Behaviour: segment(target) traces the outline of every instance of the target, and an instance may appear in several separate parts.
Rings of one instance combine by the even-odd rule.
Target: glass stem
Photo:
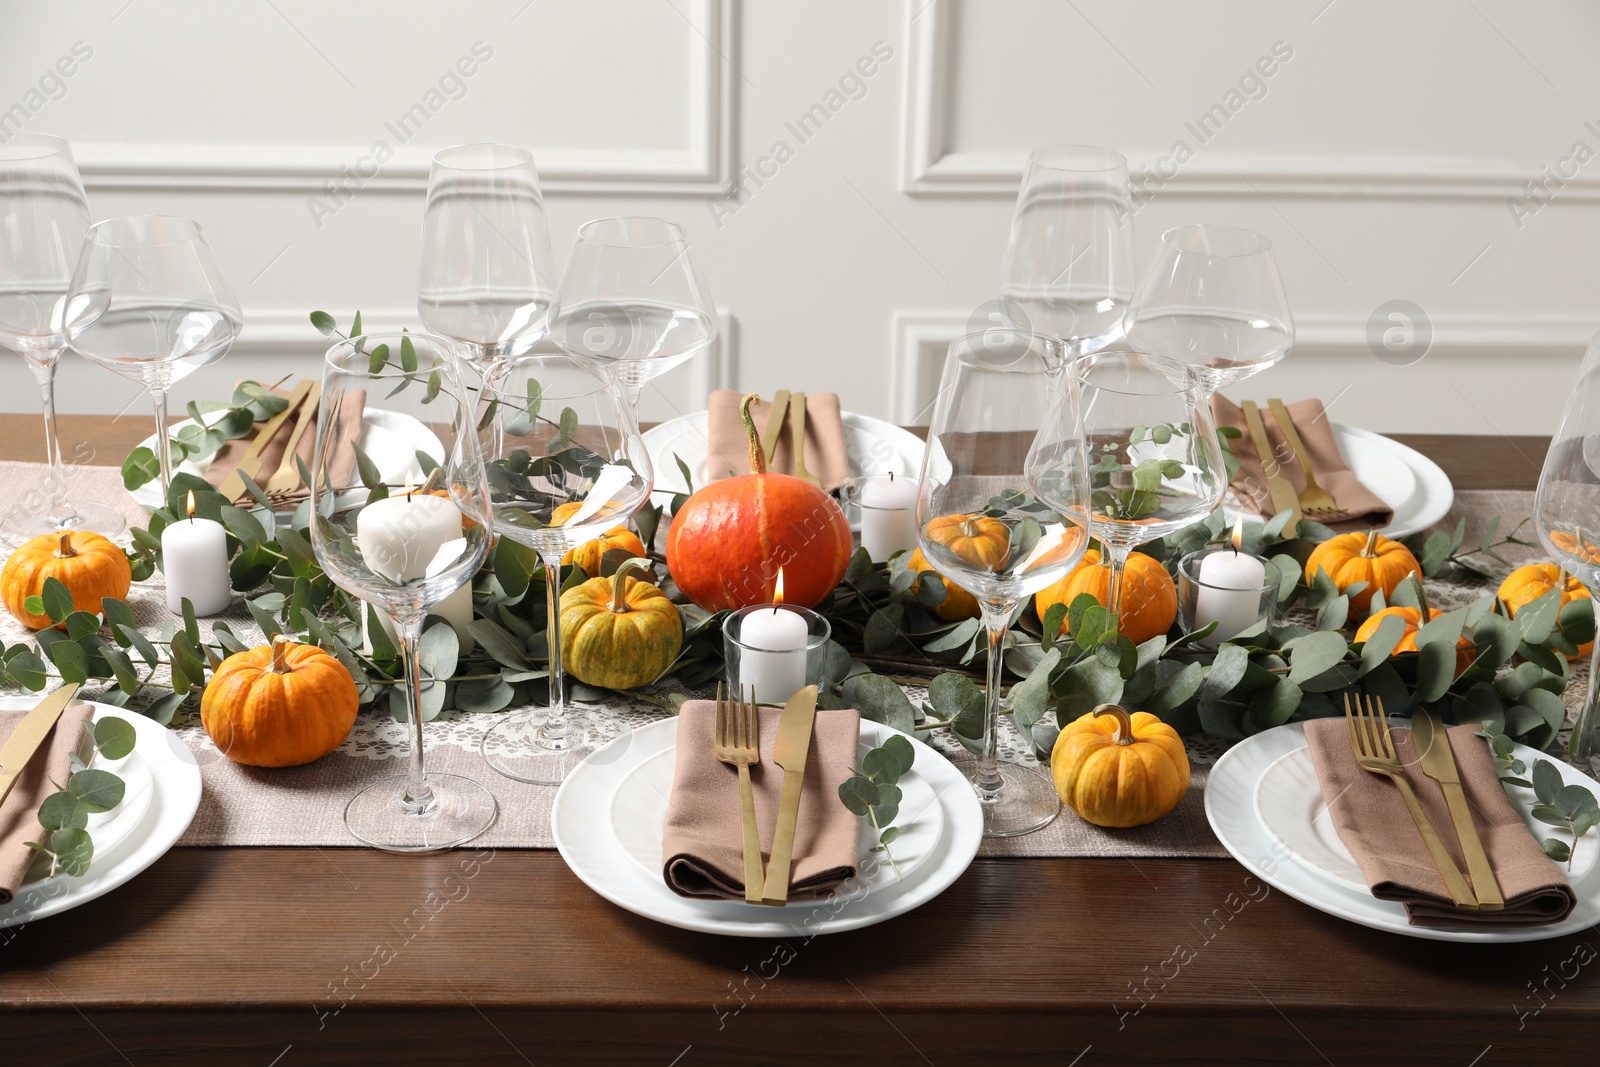
[[[73,510],[67,500],[68,495],[63,458],[60,450],[54,398],[54,379],[60,355],[59,351],[39,353],[28,359],[41,395],[44,424],[47,468],[44,484],[48,499],[46,505],[50,518],[59,524],[65,523],[73,517]]]
[[[998,767],[998,732],[1004,639],[1007,632],[1011,613],[1015,605],[1008,605],[1000,610],[985,604],[983,614],[989,644],[986,674],[985,711],[980,753],[973,781],[981,800],[994,801],[1000,796],[1003,783]]]
[[[1122,597],[1123,575],[1127,559],[1131,552],[1131,548],[1126,546],[1116,546],[1106,545],[1106,551],[1110,560],[1111,577],[1107,600],[1108,624],[1112,630],[1120,632],[1118,624]]]
[[[1596,756],[1600,754],[1600,676],[1596,673],[1600,668],[1600,640],[1596,640],[1591,654],[1588,690],[1580,707],[1568,743],[1568,755],[1571,762],[1587,772]]]
[[[400,649],[405,675],[408,719],[411,735],[405,792],[401,799],[402,807],[409,813],[415,815],[425,814],[433,805],[433,795],[425,773],[423,724],[421,714],[421,669],[419,652],[424,616],[418,615],[405,620],[390,616],[400,640]]]
[[[567,721],[564,674],[561,653],[560,616],[561,553],[541,553],[546,573],[547,608],[548,678],[548,716],[539,731],[546,740],[559,741],[568,737],[571,732],[571,724]]]
[[[159,458],[163,500],[167,496],[172,480],[170,445],[168,438],[168,429],[167,392],[164,386],[149,385],[149,389],[154,403],[157,427],[156,438],[157,451]]]

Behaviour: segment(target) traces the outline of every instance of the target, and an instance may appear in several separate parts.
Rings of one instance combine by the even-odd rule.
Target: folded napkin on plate
[[[366,395],[366,390],[354,390],[344,396],[335,415],[333,430],[340,437],[330,469],[331,481],[334,485],[354,484],[356,460],[352,442],[359,442]],[[262,488],[284,462],[294,465],[294,457],[284,458],[285,449],[299,417],[299,413],[282,423],[260,454],[260,464],[252,478]],[[254,442],[257,433],[227,442],[214,456],[203,476],[212,486],[219,486],[236,468]],[[297,443],[295,454],[311,469],[315,449],[316,425],[307,427]],[[275,497],[273,503],[278,506],[292,506],[309,497],[309,487],[300,482],[295,488]],[[287,399],[290,393],[279,387],[273,391]],[[240,494],[240,501],[252,501],[247,490]]]
[[[1560,870],[1546,855],[1508,799],[1492,756],[1476,725],[1455,726],[1447,732],[1475,824],[1506,902],[1505,910],[1473,912],[1456,909],[1398,790],[1390,779],[1363,770],[1355,760],[1346,721],[1336,718],[1307,721],[1304,728],[1322,792],[1338,834],[1362,870],[1375,898],[1403,903],[1413,926],[1454,927],[1543,925],[1564,920],[1576,906],[1575,893]],[[1441,786],[1421,772],[1409,730],[1391,730],[1406,776],[1444,844],[1464,873],[1466,866]]]
[[[807,469],[819,480],[823,488],[832,492],[849,479],[850,472],[839,400],[835,393],[816,393],[806,395],[805,461]],[[704,479],[710,482],[749,472],[749,442],[740,413],[743,393],[719,388],[709,398],[708,432],[709,446]],[[769,471],[792,474],[795,470],[791,424],[792,412],[786,412],[782,429],[772,455],[766,457]],[[763,400],[751,403],[751,413],[759,436],[765,433],[771,404]]]
[[[678,895],[703,899],[744,901],[742,826],[738,769],[714,758],[715,704],[709,700],[686,701],[679,714],[674,782],[667,807],[663,844],[665,882]],[[789,900],[824,897],[855,874],[861,819],[843,806],[837,788],[852,774],[858,760],[859,714],[854,710],[818,710],[795,831]],[[781,708],[760,708],[760,763],[750,769],[764,864],[772,845],[784,774],[772,760]]]
[[[0,905],[9,904],[16,894],[37,854],[27,846],[29,842],[40,842],[46,832],[37,819],[39,806],[47,796],[57,791],[55,783],[66,784],[71,772],[70,755],[75,751],[83,758],[88,759],[91,745],[83,723],[93,715],[93,707],[85,702],[69,704],[34,754],[0,809]],[[9,738],[31,709],[0,711],[0,747]]]
[[[1367,529],[1385,526],[1394,519],[1393,508],[1355,478],[1339,449],[1321,400],[1310,399],[1286,405],[1307,452],[1318,483],[1334,497],[1338,510],[1333,514],[1316,518],[1325,525]],[[1232,426],[1244,435],[1230,444],[1241,465],[1231,484],[1246,508],[1270,518],[1272,506],[1261,464],[1241,409],[1219,394],[1212,395],[1212,413],[1218,426]],[[1260,412],[1269,440],[1269,453],[1277,459],[1279,472],[1287,478],[1297,492],[1305,486],[1302,466],[1282,433],[1271,410],[1263,405]]]

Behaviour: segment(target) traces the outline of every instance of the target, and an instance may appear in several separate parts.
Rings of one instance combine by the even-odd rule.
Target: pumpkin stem
[[[71,534],[70,530],[63,529],[58,532],[58,546],[54,555],[58,558],[71,558],[78,554],[72,545]]]
[[[288,663],[287,658],[288,653],[295,643],[292,639],[282,634],[274,635],[272,646],[272,661],[269,668],[270,673],[281,674],[292,673],[292,669]]]
[[[1376,544],[1379,534],[1377,529],[1372,529],[1368,533],[1366,542],[1360,553],[1363,558],[1374,558],[1376,555]]]
[[[1426,596],[1425,589],[1420,577],[1416,572],[1412,572],[1408,577],[1415,587],[1419,608],[1419,628],[1430,620],[1432,616]]]
[[[612,595],[609,610],[615,613],[628,613],[630,609],[626,599],[626,587],[628,571],[635,569],[645,570],[651,567],[650,560],[640,557],[631,557],[619,565],[612,578],[613,584]]]
[[[1096,717],[1108,714],[1114,716],[1117,722],[1113,740],[1119,746],[1131,745],[1134,741],[1133,726],[1129,712],[1124,708],[1115,704],[1103,704],[1096,707],[1092,713]]]
[[[967,539],[973,539],[979,537],[981,532],[977,522],[978,516],[975,514],[966,517],[960,524],[959,528],[962,536]]]
[[[761,399],[759,394],[753,392],[744,394],[740,407],[740,414],[749,442],[749,463],[751,474],[767,474],[767,459],[762,449],[759,434],[750,411],[751,404]]]

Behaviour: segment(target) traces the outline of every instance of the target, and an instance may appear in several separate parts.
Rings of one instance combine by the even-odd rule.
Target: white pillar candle
[[[1265,583],[1265,563],[1259,558],[1232,547],[1218,550],[1202,558],[1199,570],[1199,585],[1195,610],[1195,627],[1201,628],[1215,621],[1218,627],[1204,643],[1213,648],[1255,624],[1260,618],[1261,588]]]
[[[754,610],[743,617],[739,634],[740,652],[739,676],[741,692],[748,692],[753,685],[757,702],[782,705],[806,684],[806,646],[809,636],[809,625],[801,615],[781,605]]]
[[[437,558],[442,568],[457,558],[448,546],[463,539],[463,523],[460,509],[448,498],[419,493],[408,493],[372,502],[357,515],[356,540],[366,566],[390,581],[403,582],[428,577]],[[476,647],[468,629],[472,616],[470,581],[428,609],[429,613],[446,618],[457,633],[463,655]],[[398,638],[386,613],[379,609],[379,618],[392,643],[398,645]],[[364,645],[370,653],[370,638],[366,635],[364,619]]]
[[[161,539],[167,603],[173,614],[182,614],[182,599],[189,599],[197,616],[213,615],[227,608],[232,600],[225,531],[221,523],[208,519],[194,517],[194,497],[191,491],[188,500],[189,517],[170,524],[163,530]]]
[[[874,562],[883,562],[896,552],[917,547],[917,533],[915,525],[915,510],[917,495],[917,481],[909,478],[898,478],[892,473],[866,479],[860,489],[859,501],[861,506],[861,542]]]

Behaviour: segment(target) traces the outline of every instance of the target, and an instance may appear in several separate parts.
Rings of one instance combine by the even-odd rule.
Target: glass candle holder
[[[1178,569],[1178,593],[1180,621],[1184,630],[1189,633],[1216,621],[1216,631],[1198,643],[1208,648],[1214,648],[1265,619],[1270,622],[1276,617],[1277,597],[1277,573],[1260,558],[1228,547],[1191,552],[1180,559]],[[1217,557],[1209,567],[1205,564],[1209,557]]]
[[[847,517],[860,534],[860,543],[874,562],[885,562],[897,552],[916,549],[918,545],[915,509],[918,487],[917,479],[889,473],[851,479],[841,486],[840,493]]]
[[[726,680],[731,693],[742,694],[754,687],[754,700],[759,703],[782,705],[806,685],[821,685],[831,627],[825,618],[813,611],[796,605],[772,604],[746,607],[729,615],[723,626]]]

